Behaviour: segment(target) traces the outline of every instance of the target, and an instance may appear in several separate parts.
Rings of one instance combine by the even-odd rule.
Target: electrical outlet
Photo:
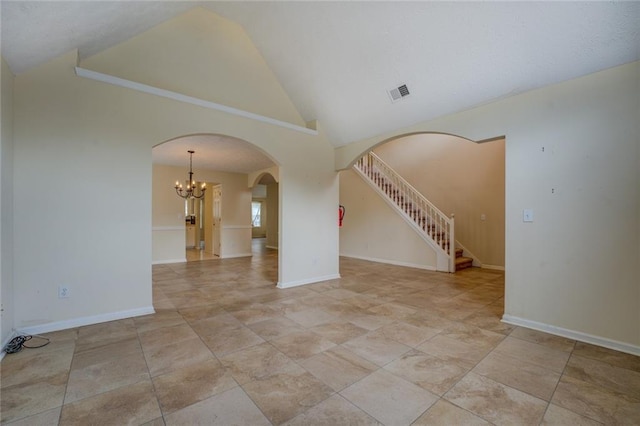
[[[61,298],[68,298],[70,295],[70,291],[68,286],[59,286],[58,289],[58,297]]]

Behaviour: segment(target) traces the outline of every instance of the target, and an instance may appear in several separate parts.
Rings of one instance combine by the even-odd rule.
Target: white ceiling
[[[77,1],[73,2],[2,1],[2,55],[14,72],[19,73],[77,47],[82,59],[123,41],[198,4],[242,25],[252,39],[306,121],[317,119],[336,147],[341,145],[522,92],[640,59],[640,2],[354,2],[350,1],[264,2]],[[386,90],[406,83],[412,95],[396,103],[390,101]]]

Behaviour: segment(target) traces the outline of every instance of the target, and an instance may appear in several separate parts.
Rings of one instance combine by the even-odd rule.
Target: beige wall
[[[336,150],[336,168],[346,168],[367,150],[384,141],[415,132],[440,132],[463,136],[477,141],[505,135],[506,225],[506,276],[505,319],[511,322],[634,353],[640,354],[640,273],[637,267],[640,257],[640,127],[640,62],[634,62],[580,78],[515,96],[476,108],[354,143]],[[523,209],[534,209],[534,222],[523,223]]]
[[[14,78],[6,63],[2,57],[0,75],[1,80],[0,105],[1,124],[0,131],[1,144],[0,153],[0,186],[1,190],[0,199],[0,275],[1,279],[0,298],[1,309],[0,313],[0,343],[3,347],[12,336],[12,330],[14,326],[14,314],[13,253],[14,232],[13,227],[13,155],[13,86]]]
[[[447,215],[455,213],[455,238],[482,266],[504,268],[505,214],[504,174],[505,170],[504,153],[504,139],[478,144],[455,136],[438,134],[422,134],[400,138],[378,146],[373,151],[429,200]]]
[[[185,257],[184,200],[176,195],[174,190],[175,182],[185,175],[186,171],[185,167],[179,167],[160,165],[153,165],[152,200],[153,249],[152,254],[154,263],[165,263],[173,261],[183,261]],[[250,237],[246,240],[247,229],[250,236],[250,213],[251,191],[247,186],[247,174],[221,172],[206,170],[196,170],[196,176],[199,181],[205,181],[210,189],[214,185],[222,184],[223,194],[222,208],[223,226],[228,230],[223,234],[222,245],[226,257],[245,256],[251,253]],[[211,221],[205,226],[211,226]]]
[[[225,19],[204,8],[195,8],[99,54],[84,60],[80,66],[93,70],[217,103],[231,107],[304,126],[304,122],[262,57],[240,25]]]
[[[432,270],[436,269],[437,262],[435,250],[428,245],[365,181],[353,171],[349,170],[340,172],[340,202],[346,209],[343,225],[340,229],[340,255],[368,260]],[[338,221],[337,205],[335,221]]]
[[[269,155],[280,167],[280,228],[279,285],[285,287],[338,277],[338,232],[335,226],[335,206],[338,202],[338,179],[333,167],[333,149],[323,135],[312,135],[224,113],[78,77],[73,73],[78,59],[75,51],[15,77],[14,105],[15,179],[14,210],[22,213],[14,219],[14,230],[24,230],[14,244],[14,264],[16,327],[30,332],[41,332],[151,312],[152,214],[152,175],[151,148],[158,143],[188,134],[211,133],[233,136],[250,142]],[[62,284],[70,287],[70,298],[57,299],[57,287]],[[33,188],[40,188],[49,182],[55,183],[55,190],[39,191],[37,197],[31,196]],[[152,38],[139,46],[140,52],[157,49]],[[312,211],[319,226],[309,231],[306,218]],[[125,67],[128,57],[120,58],[108,52],[110,59]],[[192,54],[192,67],[199,67],[200,54]],[[245,94],[246,87],[240,85],[227,89]],[[312,163],[301,163],[303,158],[314,158]],[[166,55],[175,54],[167,45]],[[185,78],[183,74],[177,73],[175,79]],[[155,57],[148,57],[152,68]],[[216,57],[215,50],[206,55]],[[39,259],[35,268],[32,259]],[[207,85],[209,79],[198,84]]]

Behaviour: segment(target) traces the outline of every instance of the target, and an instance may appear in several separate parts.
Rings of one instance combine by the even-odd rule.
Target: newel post
[[[449,261],[450,263],[449,268],[449,272],[454,273],[455,271],[455,232],[454,228],[455,222],[455,213],[451,213],[450,217],[449,236]]]

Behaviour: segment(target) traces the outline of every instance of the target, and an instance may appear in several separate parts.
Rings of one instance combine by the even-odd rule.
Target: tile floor
[[[285,290],[275,289],[277,253],[265,250],[251,258],[217,260],[153,266],[154,315],[50,333],[51,345],[6,356],[1,364],[1,422],[13,425],[281,425],[504,425],[557,425],[640,424],[640,358],[502,323],[504,274],[475,268],[450,275],[341,258],[341,279]]]

